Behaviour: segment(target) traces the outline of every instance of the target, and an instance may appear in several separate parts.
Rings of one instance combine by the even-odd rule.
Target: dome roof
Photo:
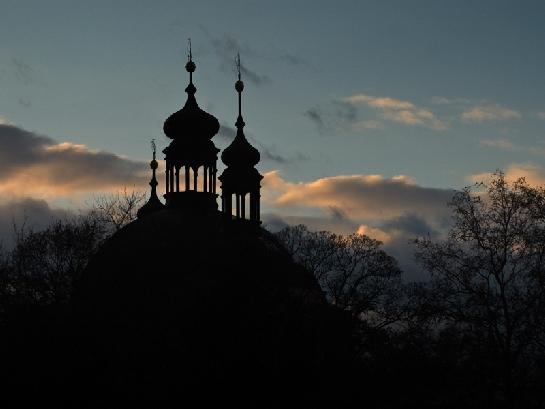
[[[201,109],[198,105],[194,95],[195,89],[192,83],[185,89],[188,94],[188,98],[183,108],[169,116],[164,123],[163,129],[166,136],[172,139],[180,138],[195,139],[210,139],[219,132],[220,125],[217,118]]]
[[[260,152],[248,142],[244,134],[241,126],[239,125],[236,136],[232,143],[228,147],[224,149],[221,155],[221,158],[225,165],[229,167],[246,168],[253,168],[260,160]]]
[[[88,362],[107,362],[107,370],[99,369],[96,380],[110,386],[107,379],[115,379],[116,394],[120,389],[150,391],[150,396],[177,402],[199,399],[202,406],[211,407],[233,401],[240,407],[255,407],[256,399],[279,399],[279,405],[295,393],[312,389],[321,380],[337,372],[334,366],[343,361],[348,340],[342,335],[347,321],[327,302],[313,275],[295,263],[273,235],[253,224],[230,220],[217,211],[203,218],[175,209],[165,208],[129,224],[108,240],[89,263],[81,281],[76,301],[80,315],[77,319],[88,332],[82,336],[92,354],[99,354],[100,358],[90,358]],[[87,375],[98,369],[82,369]],[[95,390],[102,391],[101,383]],[[245,391],[241,396],[241,384]]]

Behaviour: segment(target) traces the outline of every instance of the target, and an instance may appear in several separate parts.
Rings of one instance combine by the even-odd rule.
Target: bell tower
[[[222,152],[221,159],[227,167],[219,178],[221,182],[222,198],[222,211],[226,216],[235,218],[239,220],[248,220],[255,223],[260,224],[260,183],[263,177],[254,167],[261,161],[259,151],[248,142],[243,131],[245,124],[241,111],[241,95],[244,89],[244,84],[241,79],[240,55],[237,56],[238,79],[235,84],[235,88],[238,94],[238,115],[236,123],[237,132],[234,141]],[[233,196],[235,203],[235,208],[233,213]]]
[[[191,43],[189,39],[188,56],[188,61],[185,67],[189,75],[189,83],[185,90],[187,94],[187,99],[183,108],[169,116],[164,123],[163,129],[166,136],[172,140],[169,146],[163,150],[166,162],[166,189],[165,198],[167,207],[178,207],[200,211],[217,211],[216,192],[217,156],[219,151],[211,140],[218,133],[220,125],[216,118],[199,107],[195,98],[196,88],[193,83],[193,74],[197,68],[192,58]]]

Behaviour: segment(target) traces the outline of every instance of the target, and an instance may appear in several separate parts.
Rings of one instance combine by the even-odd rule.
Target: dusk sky
[[[237,113],[234,57],[240,51],[245,85],[243,108],[247,137],[261,152],[260,172],[266,175],[263,185],[263,221],[271,228],[302,221],[312,228],[365,233],[384,241],[388,249],[406,265],[410,257],[402,244],[415,235],[435,234],[448,225],[447,203],[453,192],[502,168],[510,179],[524,175],[531,184],[545,183],[545,1],[468,1],[215,1],[1,1],[0,19],[0,237],[14,215],[32,214],[37,220],[62,215],[83,206],[93,194],[118,190],[125,186],[145,191],[149,179],[150,139],[155,138],[160,151],[170,142],[162,133],[162,122],[185,103],[187,37],[192,37],[197,99],[201,107],[218,118],[223,129],[213,140],[221,150],[231,142]]]

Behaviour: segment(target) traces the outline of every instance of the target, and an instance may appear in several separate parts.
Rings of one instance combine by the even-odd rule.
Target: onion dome
[[[219,131],[220,125],[218,119],[203,110],[199,107],[195,98],[196,88],[192,81],[192,75],[196,68],[196,64],[192,61],[191,48],[189,54],[189,59],[185,67],[190,76],[190,82],[184,91],[189,95],[183,108],[169,116],[164,123],[163,129],[166,136],[172,139],[181,138],[194,139],[198,142],[200,140],[209,140]]]
[[[236,168],[245,167],[253,168],[260,160],[260,152],[248,142],[243,132],[244,121],[241,126],[238,125],[242,120],[241,116],[237,122],[237,133],[235,138],[231,144],[222,152],[221,158],[225,165]]]
[[[248,142],[244,134],[243,129],[245,125],[241,112],[241,94],[244,88],[244,84],[240,78],[240,61],[238,58],[237,63],[239,66],[239,75],[238,80],[235,84],[235,88],[238,94],[239,112],[236,123],[237,133],[235,138],[231,144],[222,152],[221,158],[226,166],[236,168],[253,168],[260,160],[260,152]]]

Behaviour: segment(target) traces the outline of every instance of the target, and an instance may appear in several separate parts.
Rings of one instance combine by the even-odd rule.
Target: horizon
[[[545,185],[545,81],[545,57],[541,51],[545,30],[540,21],[545,5],[535,0],[516,4],[496,1],[441,3],[431,1],[378,3],[345,2],[342,7],[324,2],[267,5],[245,2],[196,4],[164,1],[159,9],[154,2],[76,4],[64,1],[48,2],[9,2],[0,19],[3,42],[0,55],[0,139],[3,169],[0,184],[0,235],[5,241],[13,218],[27,217],[38,226],[85,206],[94,195],[133,188],[148,191],[150,140],[155,139],[160,151],[169,143],[162,131],[162,122],[185,103],[188,76],[184,69],[187,37],[191,37],[197,68],[194,77],[199,105],[219,119],[222,128],[213,141],[222,150],[232,141],[237,111],[234,57],[240,51],[245,85],[242,106],[248,139],[261,151],[260,173],[264,174],[262,221],[273,229],[299,223],[344,234],[359,232],[381,240],[411,278],[423,278],[414,265],[407,240],[420,234],[438,235],[449,226],[449,210],[446,205],[454,190],[484,179],[500,168],[510,180],[524,176],[530,184]],[[163,178],[159,176],[159,192],[164,193]]]

